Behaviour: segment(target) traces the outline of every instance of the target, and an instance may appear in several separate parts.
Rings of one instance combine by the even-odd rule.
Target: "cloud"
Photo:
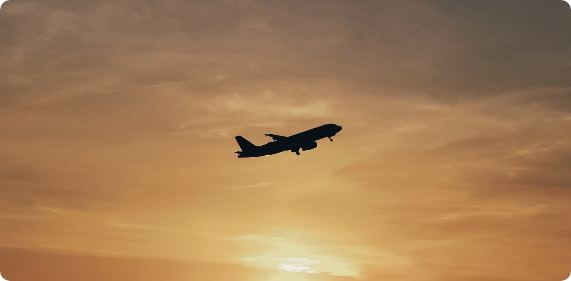
[[[227,190],[244,190],[260,188],[268,186],[272,184],[271,182],[263,182],[259,183],[240,186],[225,188]]]
[[[546,207],[545,205],[539,205],[525,208],[514,206],[470,206],[469,210],[463,211],[455,211],[454,213],[446,215],[437,219],[441,221],[460,219],[469,219],[469,217],[480,216],[491,217],[495,217],[501,219],[508,219],[513,217],[522,216],[528,216],[537,214],[542,212]]]
[[[244,112],[254,116],[270,117],[275,116],[281,116],[298,118],[303,117],[325,117],[331,115],[331,110],[327,102],[315,98],[311,101],[302,100],[301,102],[291,98],[287,98],[282,95],[277,95],[269,91],[262,94],[256,95],[242,95],[236,94],[231,96],[219,97],[215,103],[219,104],[220,108],[232,111]]]

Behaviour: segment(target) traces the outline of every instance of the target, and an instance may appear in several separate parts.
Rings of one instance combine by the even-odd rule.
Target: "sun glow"
[[[320,262],[316,260],[312,260],[308,258],[280,258],[283,260],[278,265],[278,269],[283,270],[288,272],[307,273],[315,273],[315,270],[311,266],[315,264],[319,264]]]
[[[241,242],[254,248],[263,249],[255,255],[238,259],[249,266],[281,270],[279,271],[307,276],[311,274],[317,274],[322,273],[334,276],[345,276],[360,277],[359,266],[356,260],[351,259],[340,253],[339,248],[332,249],[323,245],[310,245],[293,240],[285,237],[280,237],[253,234],[236,237]]]
[[[360,275],[356,265],[352,265],[347,262],[329,256],[319,255],[310,255],[310,257],[279,257],[263,256],[243,258],[239,260],[251,266],[274,269],[280,270],[284,272],[303,274],[304,275],[319,273],[323,273],[335,276],[346,276],[359,277]]]

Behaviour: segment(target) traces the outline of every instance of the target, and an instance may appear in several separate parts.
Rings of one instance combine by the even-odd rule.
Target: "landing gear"
[[[300,154],[299,149],[295,150],[291,150],[291,152],[295,152],[294,153],[299,156]]]
[[[333,140],[330,135],[328,138],[330,141],[331,143]]]

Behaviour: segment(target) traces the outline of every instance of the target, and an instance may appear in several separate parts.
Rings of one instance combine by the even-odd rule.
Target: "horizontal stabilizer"
[[[264,134],[269,137],[270,137],[275,141],[277,141],[287,139],[287,137],[273,134]]]

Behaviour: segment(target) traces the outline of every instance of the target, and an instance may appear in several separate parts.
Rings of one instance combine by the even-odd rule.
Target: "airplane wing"
[[[287,137],[273,134],[265,134],[266,136],[270,137],[275,141],[283,140],[287,139]]]

